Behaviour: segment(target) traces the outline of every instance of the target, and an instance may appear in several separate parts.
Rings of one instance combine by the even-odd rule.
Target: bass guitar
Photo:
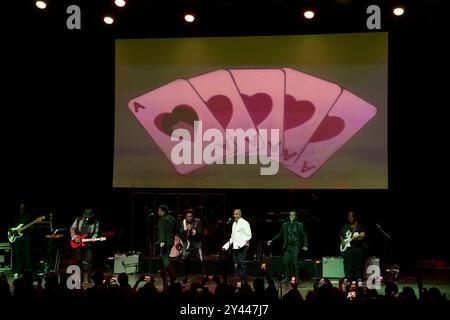
[[[347,236],[341,244],[340,247],[340,251],[342,252],[346,251],[350,246],[351,248],[351,242],[355,239],[359,237],[361,235],[357,232],[352,233],[348,233]]]
[[[35,220],[25,225],[23,224],[19,224],[17,227],[8,229],[8,239],[10,243],[12,243],[18,238],[22,237],[23,235],[23,231],[30,227],[36,223],[40,222],[44,220],[45,220],[45,216],[40,216]]]

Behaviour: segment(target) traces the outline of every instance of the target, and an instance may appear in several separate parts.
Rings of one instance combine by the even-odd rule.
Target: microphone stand
[[[59,270],[59,265],[61,256],[60,249],[60,245],[58,245],[56,253],[55,261],[53,265],[53,272],[58,272]],[[65,231],[69,229],[67,228],[60,228],[54,230],[51,235],[51,248],[53,249],[54,244],[53,242],[56,234],[61,231]]]
[[[386,265],[385,268],[387,268],[391,263],[391,255],[392,243],[392,239],[390,235],[384,231],[382,227],[377,223],[375,225],[383,236],[384,238],[384,257]],[[389,250],[388,248],[388,242],[390,242]]]

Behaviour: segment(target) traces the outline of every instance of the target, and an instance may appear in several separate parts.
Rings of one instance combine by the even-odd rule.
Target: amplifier
[[[121,273],[128,273],[126,274],[137,273],[139,270],[139,255],[137,254],[128,255],[124,254],[115,254],[114,257],[114,271],[112,271],[116,274]]]
[[[11,244],[7,242],[5,243],[0,243],[0,271],[8,271],[12,269],[12,261],[13,257],[11,245]]]
[[[341,257],[323,257],[322,260],[322,276],[326,278],[341,278],[345,277],[344,268],[343,258]]]

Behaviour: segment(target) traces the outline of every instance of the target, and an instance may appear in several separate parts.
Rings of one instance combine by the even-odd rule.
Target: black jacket
[[[158,238],[157,242],[158,246],[161,242],[165,243],[165,247],[170,249],[172,247],[174,243],[175,229],[176,222],[174,217],[173,217],[169,214],[165,214],[164,216],[159,218],[158,225]]]
[[[179,233],[184,244],[187,244],[188,237],[189,237],[190,243],[190,248],[201,249],[202,247],[203,231],[202,227],[201,220],[197,218],[194,218],[192,225],[192,229],[188,235],[188,230],[185,230],[185,220],[187,219],[184,219],[180,227],[180,229]],[[191,234],[194,229],[195,231],[195,235]]]
[[[308,244],[308,241],[305,229],[304,228],[303,224],[297,221],[293,221],[294,227],[296,227],[299,238],[300,247],[306,246],[307,248]],[[271,240],[274,241],[276,240],[283,235],[283,250],[286,249],[288,240],[288,230],[289,224],[292,222],[288,221],[287,221],[283,223],[280,232]]]

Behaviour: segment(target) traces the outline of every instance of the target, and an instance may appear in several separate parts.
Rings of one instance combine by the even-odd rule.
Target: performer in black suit
[[[289,213],[289,220],[283,223],[281,230],[273,239],[266,242],[270,246],[272,242],[282,237],[283,241],[283,263],[285,267],[285,273],[286,277],[283,282],[288,283],[290,279],[288,277],[295,276],[299,283],[299,266],[298,261],[300,250],[308,251],[308,238],[303,224],[297,221],[297,214],[294,210]]]
[[[199,261],[201,268],[203,277],[207,277],[207,273],[203,258],[202,249],[203,231],[202,227],[201,220],[197,218],[194,218],[192,210],[188,210],[180,228],[179,234],[183,243],[182,250],[180,257],[180,263],[182,275],[182,282],[187,282],[187,278],[186,261],[188,258]]]

